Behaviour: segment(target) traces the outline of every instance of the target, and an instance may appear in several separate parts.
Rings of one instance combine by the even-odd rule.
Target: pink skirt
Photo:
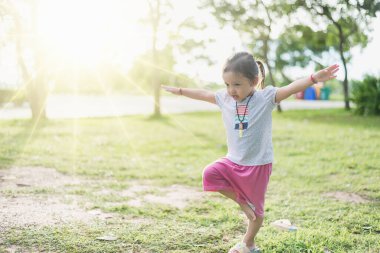
[[[240,203],[247,203],[254,211],[257,216],[264,217],[264,211],[265,195],[272,170],[272,163],[263,165],[249,166],[243,166],[235,163],[226,158],[221,158],[205,168],[203,172],[203,187],[204,191],[216,191],[225,190],[234,192],[236,196],[236,200]]]

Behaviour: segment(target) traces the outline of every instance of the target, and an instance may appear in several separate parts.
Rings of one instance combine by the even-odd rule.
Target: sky
[[[147,15],[146,1],[122,0],[40,0],[43,4],[39,10],[38,21],[40,33],[43,37],[45,47],[51,50],[63,64],[95,65],[107,57],[117,64],[124,66],[124,70],[126,73],[132,65],[134,58],[142,54],[151,47],[151,33],[149,28],[141,25],[141,17]],[[235,52],[247,50],[241,43],[237,32],[228,27],[221,28],[213,16],[206,10],[199,10],[197,1],[173,0],[173,9],[169,11],[173,22],[169,23],[169,26],[186,18],[192,16],[196,22],[208,24],[206,30],[202,33],[188,33],[187,36],[204,39],[212,38],[216,41],[208,45],[205,52],[215,63],[212,67],[203,62],[190,63],[186,61],[189,57],[184,55],[177,57],[176,70],[194,78],[201,85],[208,82],[223,83],[221,77],[221,70],[225,60]],[[365,49],[352,48],[353,58],[348,66],[349,72],[349,79],[360,79],[364,74],[368,73],[380,75],[380,64],[378,64],[380,39],[380,16],[373,23],[374,29],[370,36],[372,40]],[[10,45],[0,49],[0,83],[14,83],[20,80],[17,76],[17,70],[15,57],[11,57],[15,50]],[[290,76],[297,78],[308,75],[314,69],[310,68],[305,69],[295,68],[290,70]],[[336,63],[341,64],[340,60],[331,58],[326,60],[330,65]],[[5,34],[6,24],[0,27],[0,37]],[[338,80],[343,80],[344,74],[342,70],[338,74]],[[159,44],[165,44],[165,38],[160,39]]]

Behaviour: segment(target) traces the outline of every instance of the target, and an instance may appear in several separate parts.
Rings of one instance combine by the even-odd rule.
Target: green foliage
[[[304,25],[297,25],[288,28],[287,32],[280,35],[278,39],[278,46],[276,50],[276,69],[282,69],[287,66],[296,66],[305,67],[309,65],[311,61],[321,55],[325,51],[329,50],[329,46],[326,42],[328,37],[328,34],[322,31],[314,31],[311,27]]]
[[[353,81],[352,84],[353,85],[351,101],[352,101],[356,104],[355,113],[362,115],[380,115],[380,77],[377,77],[368,75],[361,81]]]
[[[172,46],[182,58],[187,58],[187,62],[190,64],[199,61],[203,61],[212,66],[213,62],[212,60],[205,51],[206,47],[206,43],[210,43],[214,42],[214,39],[210,38],[208,40],[202,39],[196,39],[192,36],[184,35],[185,33],[192,34],[196,31],[202,31],[206,28],[206,24],[202,23],[197,23],[194,17],[190,17],[183,20],[178,26],[176,31],[170,33],[169,37],[170,41],[168,45]]]
[[[278,16],[278,5],[275,1],[270,3],[265,4],[260,1],[236,1],[214,0],[205,0],[202,7],[209,9],[212,14],[220,24],[222,26],[231,25],[241,35],[242,41],[247,47],[251,49],[255,57],[266,60],[270,60],[268,57],[269,48],[268,44],[272,41],[271,31],[271,27],[274,23],[272,19]]]
[[[370,1],[348,1],[342,0],[332,3],[314,0],[303,1],[297,0],[288,0],[267,2],[259,1],[203,0],[203,7],[208,7],[221,25],[232,25],[241,35],[243,41],[252,51],[255,57],[263,58],[267,63],[268,67],[274,70],[272,74],[275,83],[280,84],[289,83],[289,78],[283,68],[296,66],[305,67],[312,63],[323,66],[330,64],[328,56],[335,53],[344,57],[345,62],[349,62],[351,56],[350,51],[353,46],[366,47],[370,29],[369,25],[380,6]],[[283,25],[283,33],[276,39],[272,34],[272,27],[278,25],[277,19],[282,21],[287,17],[288,22]],[[299,20],[302,13],[302,21]]]
[[[21,105],[23,103],[27,101],[25,89],[22,88],[18,90],[2,89],[0,89],[0,104],[6,103],[8,102],[12,102],[17,105]]]
[[[175,63],[173,52],[173,48],[169,46],[157,52],[158,56],[159,66],[154,66],[152,63],[152,56],[150,51],[138,57],[135,61],[133,65],[128,74],[127,82],[128,82],[130,87],[133,88],[139,87],[147,92],[152,92],[153,90],[152,83],[153,85],[153,77],[154,69],[157,69],[159,74],[159,83],[166,84],[184,87],[194,87],[196,86],[195,82],[185,75],[175,72],[174,67]]]

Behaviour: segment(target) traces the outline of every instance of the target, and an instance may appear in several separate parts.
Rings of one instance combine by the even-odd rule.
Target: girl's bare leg
[[[254,212],[248,204],[242,204],[237,202],[236,197],[234,192],[230,191],[221,190],[220,193],[225,196],[233,200],[237,203],[238,203],[247,217],[249,222],[246,233],[244,237],[243,242],[245,242],[248,247],[250,247],[254,246],[254,239],[262,225],[264,218],[262,217],[257,217]]]
[[[255,246],[254,241],[255,237],[257,234],[263,223],[264,218],[262,217],[257,216],[255,220],[253,220],[249,219],[249,222],[246,233],[244,237],[243,242],[245,242],[248,247],[252,247]]]

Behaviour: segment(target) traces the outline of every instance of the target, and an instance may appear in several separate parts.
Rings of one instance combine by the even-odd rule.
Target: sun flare
[[[136,48],[142,47],[141,38],[129,39],[136,36],[136,21],[145,14],[141,5],[134,5],[133,8],[129,5],[130,1],[112,0],[67,0],[63,1],[53,0],[41,0],[38,10],[38,28],[40,36],[44,42],[44,46],[49,55],[52,55],[67,64],[72,64],[89,67],[97,65],[103,61],[112,57],[116,54],[128,54],[132,55]]]

